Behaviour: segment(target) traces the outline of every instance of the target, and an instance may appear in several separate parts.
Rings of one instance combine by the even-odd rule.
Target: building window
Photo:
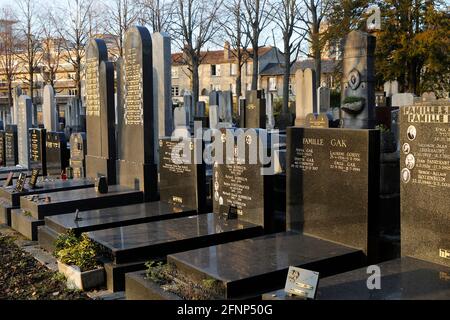
[[[174,97],[178,97],[180,92],[179,91],[179,86],[172,86],[172,96]]]
[[[220,65],[211,65],[211,76],[220,76]]]
[[[179,71],[178,67],[173,67],[171,70],[171,77],[174,79],[178,79],[179,77]]]
[[[270,77],[269,80],[269,91],[276,91],[277,89],[277,84],[276,77]]]
[[[77,90],[75,89],[69,89],[68,91],[69,95],[74,96],[78,95],[77,94]]]
[[[236,64],[231,64],[230,67],[230,75],[234,76],[237,75],[238,65]]]

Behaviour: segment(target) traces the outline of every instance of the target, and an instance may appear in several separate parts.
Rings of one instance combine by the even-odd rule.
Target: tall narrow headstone
[[[18,117],[17,119],[18,113],[19,98],[22,94],[22,90],[20,86],[16,86],[13,91],[13,114],[12,121],[13,119],[13,124],[17,125]]]
[[[5,136],[5,158],[6,166],[15,166],[18,162],[18,144],[17,129],[17,125],[8,125],[7,127],[6,125]]]
[[[268,129],[272,129],[275,127],[274,110],[274,98],[272,93],[268,92],[267,91],[266,98],[266,117],[267,115],[266,128]]]
[[[219,105],[219,91],[212,90],[210,93],[209,98],[209,105]]]
[[[86,137],[85,133],[73,133],[70,138],[70,166],[73,171],[73,178],[81,178],[85,177],[85,167],[86,145]]]
[[[120,185],[128,186],[144,192],[144,200],[149,201],[157,199],[157,165],[155,161],[155,144],[158,138],[153,131],[153,123],[158,120],[155,117],[153,95],[153,81],[152,42],[150,33],[146,28],[137,26],[129,29],[126,34],[124,45],[124,58],[121,73],[121,92],[122,96],[118,112],[119,116],[118,123],[118,177]]]
[[[393,80],[395,81],[388,81],[384,83],[384,90],[386,97],[390,97],[396,94],[398,94],[398,85],[399,85],[397,80]]]
[[[6,166],[6,157],[5,148],[6,144],[5,137],[5,131],[1,130],[3,131],[0,131],[0,167],[2,167]]]
[[[342,86],[341,101],[341,113],[344,127],[357,129],[360,128],[374,128],[375,124],[375,60],[374,54],[376,45],[376,38],[369,34],[359,31],[351,31],[347,36],[344,49]]]
[[[263,97],[263,91],[259,90],[246,91],[245,121],[245,128],[266,128],[266,101]]]
[[[189,117],[189,121],[193,121],[194,112],[193,107],[193,99],[192,95],[189,91],[185,91],[184,95],[183,96],[184,107],[185,107]]]
[[[205,116],[206,104],[204,101],[199,101],[196,106],[195,115],[195,117],[203,117]]]
[[[173,130],[172,109],[171,86],[171,40],[169,35],[165,33],[152,33],[153,52],[152,50],[153,58],[153,74],[154,96],[154,104],[158,111],[158,116],[154,118],[158,118],[158,126],[153,126],[157,128],[159,137],[166,137],[171,135]]]
[[[329,111],[330,107],[330,89],[322,86],[317,89],[317,97],[318,101],[317,104],[319,113],[325,113]]]
[[[46,132],[46,147],[47,169],[47,176],[59,177],[63,171],[67,168],[68,164],[68,156],[67,144],[64,133],[60,132]]]
[[[114,68],[111,62],[107,61],[108,57],[107,48],[105,42],[99,39],[91,39],[88,46],[86,56],[86,93],[87,101],[86,112],[87,140],[86,173],[87,177],[96,178],[99,176],[106,176],[109,184],[116,184],[116,158],[115,118],[114,95]]]
[[[47,174],[46,146],[46,129],[31,128],[33,129],[29,129],[30,153],[30,169],[39,169],[42,176],[46,176]]]
[[[17,125],[18,149],[18,164],[26,168],[30,168],[29,149],[29,136],[28,129],[32,127],[32,100],[27,96],[23,95],[19,98],[17,120],[18,120]]]
[[[44,129],[51,131],[58,131],[58,117],[56,107],[56,103],[55,99],[54,90],[51,85],[45,85],[43,92],[43,99],[42,110]]]
[[[209,108],[209,120],[210,128],[213,129],[218,129],[219,117],[218,105],[210,105]]]
[[[305,120],[306,116],[311,113],[317,113],[316,83],[315,82],[315,70],[308,68],[304,70],[298,69],[295,74],[295,80],[296,84],[295,88],[296,100],[296,114],[295,125],[298,126],[303,125]]]

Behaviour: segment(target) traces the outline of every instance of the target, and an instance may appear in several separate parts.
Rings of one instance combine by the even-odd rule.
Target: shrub
[[[100,251],[99,246],[90,239],[84,234],[79,238],[72,232],[70,231],[66,234],[60,235],[55,242],[55,247],[54,256],[62,263],[69,265],[76,265],[82,272],[95,269],[99,266],[97,259]]]

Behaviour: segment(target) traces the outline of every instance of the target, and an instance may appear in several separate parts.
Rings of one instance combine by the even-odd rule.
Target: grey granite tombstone
[[[108,56],[106,44],[103,40],[97,39],[91,39],[88,46],[86,56],[86,95],[87,99],[86,114],[87,143],[86,168],[86,176],[96,179],[99,176],[106,176],[109,184],[111,185],[116,183],[116,158],[115,119],[114,94],[114,68],[111,62],[107,61]]]
[[[266,102],[262,95],[264,93],[260,90],[254,90],[252,91],[247,91],[246,94],[245,119],[245,128],[266,128],[266,105],[265,107]]]
[[[205,116],[206,104],[204,101],[201,101],[197,102],[195,113],[195,117],[203,117]]]
[[[70,166],[73,171],[73,178],[85,178],[85,161],[87,145],[86,144],[86,133],[72,133],[70,140]]]
[[[342,91],[341,96],[341,113],[343,121],[343,126],[347,128],[374,128],[375,124],[375,57],[376,37],[360,31],[351,31],[348,35],[345,42],[343,64],[343,76],[341,82]]]
[[[210,128],[212,129],[216,129],[218,128],[219,118],[219,113],[218,109],[219,109],[218,105],[210,105],[209,108],[209,120]]]
[[[391,103],[392,107],[398,107],[405,106],[409,106],[414,104],[414,95],[411,93],[397,93],[399,94],[394,94],[391,98]]]
[[[18,162],[18,144],[17,129],[17,125],[8,125],[6,126],[5,135],[5,160],[6,166],[15,166]]]
[[[273,111],[274,105],[274,97],[272,93],[268,92],[266,95],[266,117],[267,115],[266,128],[268,129],[272,129],[275,127],[274,110]]]
[[[307,114],[313,113],[317,113],[317,105],[315,75],[315,70],[308,68],[304,70],[300,69],[296,71],[295,75],[296,87],[295,85],[296,103],[296,115],[295,124],[296,126],[303,125],[305,119]]]
[[[180,127],[184,127],[188,126],[189,122],[189,114],[188,109],[184,106],[176,106],[174,110],[174,126],[175,128]]]
[[[374,238],[376,227],[373,220],[376,216],[379,190],[379,174],[380,140],[378,130],[361,130],[325,129],[292,127],[287,129],[287,150],[286,215],[287,229],[298,231],[324,239],[363,250],[367,255],[371,255],[375,245]]]
[[[6,131],[2,130],[0,132],[0,167],[2,167],[6,166],[6,157],[5,148],[6,144],[5,137],[5,132]]]
[[[27,96],[23,95],[19,98],[17,120],[18,120],[17,125],[18,149],[18,164],[26,168],[30,168],[29,157],[29,138],[28,129],[32,127],[32,100]]]
[[[188,116],[189,121],[193,121],[194,111],[193,101],[193,97],[190,91],[185,91],[183,97],[183,105],[188,113],[189,118]]]
[[[165,33],[161,33],[157,32],[152,34],[152,38],[153,48],[152,52],[153,56],[153,66],[154,104],[158,111],[158,116],[154,119],[158,118],[158,126],[154,126],[158,131],[159,137],[171,136],[173,129],[172,111],[171,82],[171,40],[169,35]]]
[[[397,80],[393,80],[395,81],[388,81],[384,83],[384,91],[387,97],[390,97],[396,94],[398,94],[398,90],[399,84]]]
[[[53,177],[60,177],[63,171],[67,168],[68,164],[68,155],[67,144],[64,133],[60,132],[46,132],[46,148],[47,170],[47,175]]]
[[[317,89],[317,100],[318,98],[317,104],[318,112],[321,113],[325,113],[329,111],[330,107],[330,89],[322,86]]]
[[[13,124],[17,125],[18,107],[19,103],[19,99],[22,94],[22,90],[20,86],[16,86],[13,91],[13,116],[12,118]]]
[[[233,104],[233,97],[232,92],[228,90],[229,91],[223,91],[222,94],[224,105],[223,109],[224,115],[223,121],[227,123],[232,123],[233,119],[232,120]]]
[[[41,129],[33,128],[29,129],[30,155],[30,169],[40,169],[40,175],[45,176],[47,175],[47,171],[46,148],[46,129]]]
[[[58,131],[57,124],[58,126],[58,116],[56,106],[55,96],[53,87],[50,85],[46,85],[43,90],[43,97],[42,110],[44,129],[51,131]]]
[[[121,93],[118,124],[118,158],[117,167],[119,184],[124,186],[143,191],[145,201],[156,200],[158,196],[157,191],[157,165],[155,161],[155,145],[158,137],[154,135],[153,125],[156,120],[155,115],[153,96],[152,42],[150,33],[146,28],[137,26],[129,29],[126,34],[124,46],[124,58],[121,72]]]
[[[219,91],[212,90],[210,93],[209,98],[209,105],[219,105]]]
[[[405,106],[400,109],[400,140],[401,200],[401,248],[402,256],[408,256],[450,267],[450,177],[450,104],[448,100],[440,102],[419,103],[413,106]]]

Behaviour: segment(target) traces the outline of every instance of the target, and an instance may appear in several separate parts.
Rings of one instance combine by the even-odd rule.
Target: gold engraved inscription
[[[132,48],[125,54],[124,61],[124,120],[126,125],[143,125],[143,95],[142,72],[141,64],[137,60],[137,52],[136,48]]]
[[[86,88],[87,110],[87,116],[100,116],[100,99],[99,76],[99,64],[97,58],[91,58],[86,60]]]

